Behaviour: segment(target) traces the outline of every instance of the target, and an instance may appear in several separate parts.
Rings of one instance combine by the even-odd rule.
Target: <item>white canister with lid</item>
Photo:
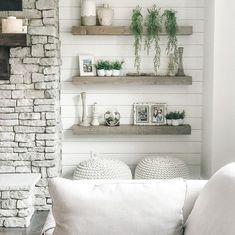
[[[95,0],[82,0],[81,5],[81,22],[83,26],[92,26],[96,25],[96,4]]]
[[[23,31],[23,21],[24,20],[20,19],[15,18],[17,17],[11,16],[6,19],[2,19],[2,33],[22,33]]]

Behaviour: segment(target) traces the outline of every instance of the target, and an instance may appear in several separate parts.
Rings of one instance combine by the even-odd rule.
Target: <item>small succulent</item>
[[[116,61],[112,63],[112,69],[115,70],[121,70],[122,68],[123,63],[124,65],[124,61]]]
[[[112,70],[112,63],[110,61],[106,60],[105,62],[104,60],[104,70]]]
[[[104,60],[98,60],[95,65],[95,67],[97,70],[101,70],[105,69],[105,66],[106,64]]]
[[[166,114],[166,119],[170,120],[174,120],[183,119],[185,118],[185,111],[180,112],[178,111],[174,111],[176,112],[171,112]]]

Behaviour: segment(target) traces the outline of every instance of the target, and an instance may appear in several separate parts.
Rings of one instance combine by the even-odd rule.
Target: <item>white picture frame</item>
[[[80,76],[96,76],[95,61],[94,56],[90,55],[79,55],[79,62]]]
[[[151,103],[150,106],[150,125],[166,125],[166,120],[167,108],[167,104],[165,103]]]
[[[150,121],[150,108],[149,103],[134,103],[134,125],[141,125],[139,126],[149,125]]]

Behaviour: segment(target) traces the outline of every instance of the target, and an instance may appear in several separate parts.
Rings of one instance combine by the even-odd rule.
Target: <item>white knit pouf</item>
[[[146,158],[139,162],[136,168],[135,173],[135,179],[168,179],[181,178],[188,179],[190,178],[189,173],[188,167],[186,166],[185,162],[176,158],[158,157],[156,158]]]
[[[132,174],[130,168],[124,163],[118,160],[99,158],[92,158],[88,160],[80,163],[75,171],[73,176],[74,180],[86,180],[84,179],[91,180],[111,179],[113,180],[127,180],[132,179]]]

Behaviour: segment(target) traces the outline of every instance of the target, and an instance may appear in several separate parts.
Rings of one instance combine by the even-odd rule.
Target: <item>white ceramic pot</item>
[[[109,5],[107,4],[103,4],[103,7],[98,9],[97,12],[98,17],[100,25],[104,26],[108,26],[112,25],[114,14],[114,13],[113,9],[109,8]]]
[[[179,125],[183,125],[184,123],[184,119],[179,119]]]
[[[83,26],[92,26],[96,25],[96,4],[95,0],[82,0],[81,7],[81,22]]]
[[[112,76],[113,72],[112,70],[105,70],[105,75],[108,76]]]
[[[167,119],[167,125],[172,125],[172,120],[171,119]]]
[[[103,69],[99,70],[97,70],[97,75],[101,77],[105,76],[105,70]]]
[[[181,119],[173,119],[172,121],[172,125],[175,126],[179,126],[180,125],[180,121],[179,120]]]
[[[113,76],[120,76],[121,75],[121,71],[119,70],[113,70],[112,73]]]
[[[11,16],[6,19],[2,19],[2,33],[22,33],[23,31],[23,21],[24,20],[20,19],[15,18],[17,17]]]

